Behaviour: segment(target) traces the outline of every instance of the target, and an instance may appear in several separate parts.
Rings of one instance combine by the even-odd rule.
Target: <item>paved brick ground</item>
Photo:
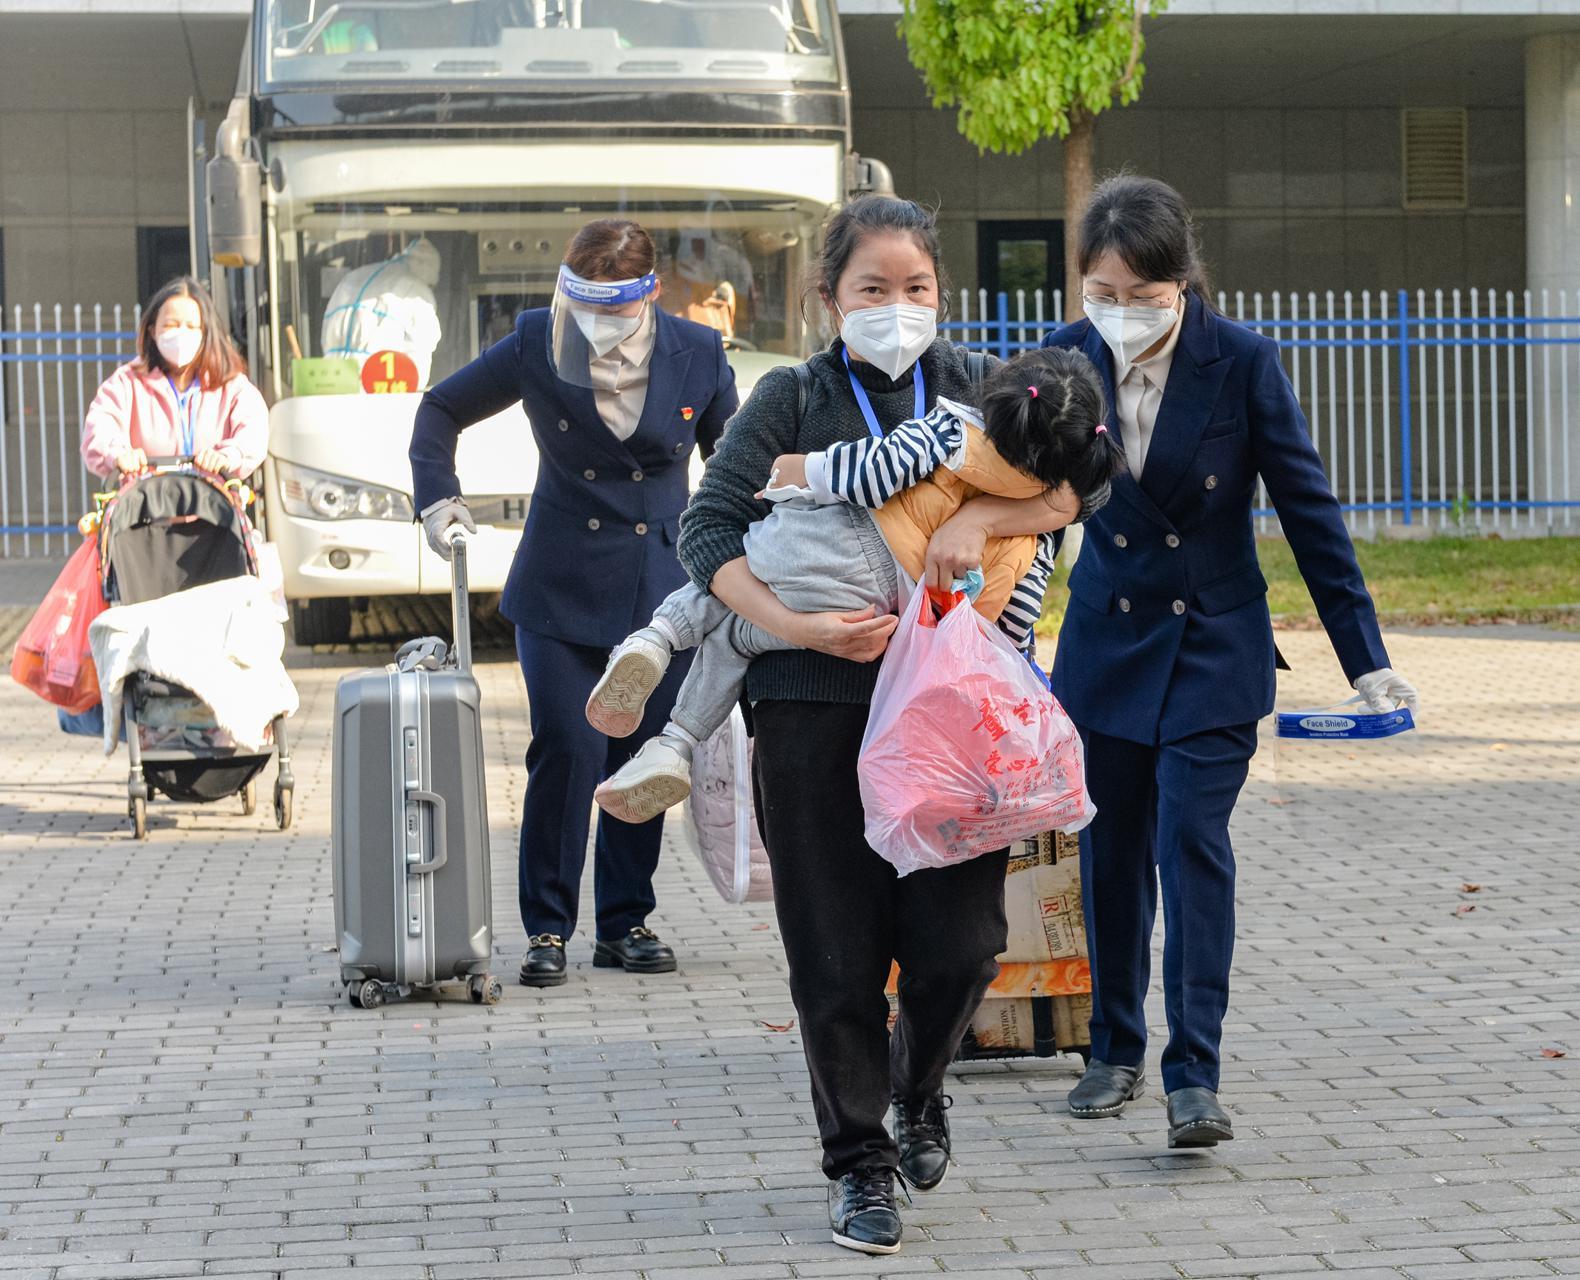
[[[949,1277],[1346,1277],[1461,1280],[1580,1274],[1580,769],[1580,636],[1498,627],[1390,636],[1396,664],[1423,685],[1430,713],[1417,743],[1370,759],[1260,757],[1237,818],[1242,917],[1224,1088],[1240,1137],[1214,1154],[1168,1154],[1155,1092],[1115,1122],[1074,1123],[1062,1107],[1075,1060],[965,1066],[951,1082],[958,1166],[943,1190],[915,1199],[901,1256],[864,1261],[829,1245],[798,1036],[769,1029],[792,1019],[771,910],[723,908],[677,841],[661,869],[659,927],[683,953],[681,974],[643,979],[590,969],[588,941],[574,940],[570,985],[544,994],[512,986],[498,1008],[428,1000],[362,1013],[345,1004],[335,978],[328,855],[328,716],[337,666],[300,667],[299,828],[284,837],[231,802],[203,810],[156,804],[146,845],[125,835],[122,762],[55,732],[40,703],[0,685],[0,942],[15,978],[0,989],[0,1280],[191,1276],[316,1277],[348,1269],[371,1280],[552,1276]],[[486,668],[500,973],[511,974],[521,952],[513,888],[525,702],[511,665]],[[1290,700],[1317,701],[1343,688],[1321,635],[1289,634]]]

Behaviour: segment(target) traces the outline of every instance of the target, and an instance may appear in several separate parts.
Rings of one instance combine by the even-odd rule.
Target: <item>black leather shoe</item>
[[[1127,1102],[1140,1096],[1145,1086],[1144,1067],[1116,1065],[1093,1059],[1078,1083],[1067,1097],[1070,1113],[1077,1118],[1101,1118],[1119,1116]]]
[[[619,968],[636,973],[662,973],[676,971],[677,963],[673,950],[665,944],[649,929],[639,926],[631,929],[625,937],[612,941],[599,940],[595,942],[593,962],[595,967]]]
[[[859,1252],[884,1255],[898,1253],[903,1229],[895,1199],[893,1170],[877,1167],[866,1167],[851,1171],[829,1185],[829,1215],[834,1243]]]
[[[892,1099],[895,1119],[895,1138],[899,1151],[899,1171],[909,1186],[925,1191],[934,1189],[942,1183],[946,1175],[950,1157],[950,1135],[946,1112],[952,1102],[951,1098],[940,1093],[919,1101],[910,1101],[896,1097]]]
[[[1204,1087],[1186,1087],[1167,1094],[1167,1105],[1169,1126],[1168,1143],[1169,1148],[1194,1148],[1215,1146],[1218,1142],[1233,1140],[1231,1119],[1218,1102],[1216,1093]]]
[[[552,934],[529,935],[527,953],[520,968],[519,979],[521,985],[532,987],[546,987],[562,985],[567,981],[565,948],[563,938]]]

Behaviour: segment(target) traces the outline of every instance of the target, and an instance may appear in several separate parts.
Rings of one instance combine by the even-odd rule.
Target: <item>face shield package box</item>
[[[1089,1043],[1088,1025],[1091,1014],[1091,983],[1082,905],[1078,836],[1065,833],[1045,833],[1013,845],[1006,880],[1007,945],[999,957],[1000,971],[972,1020],[957,1057],[962,1060],[1054,1055],[1085,1050]],[[891,974],[890,997],[894,1002],[894,980]]]

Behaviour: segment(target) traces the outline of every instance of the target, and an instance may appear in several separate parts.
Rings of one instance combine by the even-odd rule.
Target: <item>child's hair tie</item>
[[[1039,393],[1037,387],[1034,385],[1028,385],[1027,389],[1030,395],[1033,399],[1038,398]]]
[[[1095,434],[1103,434],[1107,433],[1108,429],[1106,425],[1102,423],[1098,423],[1095,428]]]

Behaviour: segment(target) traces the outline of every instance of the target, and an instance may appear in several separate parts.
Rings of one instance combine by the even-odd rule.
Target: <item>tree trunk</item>
[[[1072,112],[1070,132],[1063,141],[1064,185],[1064,317],[1067,323],[1083,316],[1081,301],[1081,276],[1078,265],[1079,224],[1089,202],[1093,187],[1093,165],[1095,117],[1082,108]]]

